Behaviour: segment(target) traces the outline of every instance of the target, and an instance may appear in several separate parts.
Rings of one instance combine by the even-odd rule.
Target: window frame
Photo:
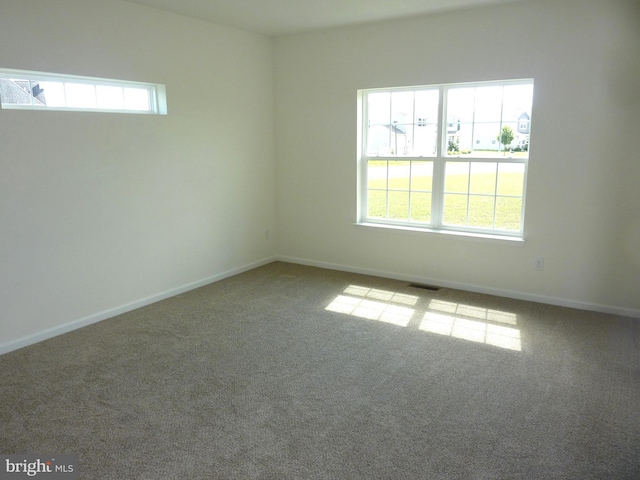
[[[4,103],[0,97],[0,110],[25,110],[48,111],[89,112],[137,114],[167,115],[166,90],[165,85],[160,84],[93,77],[15,69],[0,68],[0,79],[13,80],[18,79],[33,82],[50,82],[87,85],[93,86],[95,92],[96,87],[113,87],[122,88],[124,93],[124,88],[133,88],[147,91],[149,103],[149,109],[108,108],[102,107],[97,107],[97,92],[95,95],[96,107],[62,106],[52,106],[33,103],[33,94],[31,104],[22,104]],[[65,98],[65,104],[69,99]]]
[[[472,154],[451,155],[447,152],[449,135],[447,131],[449,124],[447,105],[448,90],[456,88],[471,88],[493,86],[530,85],[534,87],[534,78],[416,86],[363,89],[357,90],[358,116],[357,155],[358,166],[357,185],[357,225],[373,226],[421,232],[429,232],[511,240],[524,240],[524,229],[528,168],[530,153],[531,120],[529,118],[529,129],[526,156],[504,156],[503,151],[499,149],[495,156],[483,157]],[[496,176],[501,164],[522,164],[524,169],[523,176],[522,195],[513,197],[521,199],[520,223],[519,230],[445,224],[444,219],[445,179],[445,170],[448,162],[455,163],[469,163],[469,171],[475,163],[496,163]],[[436,151],[434,156],[392,155],[368,155],[368,94],[378,92],[418,91],[438,88],[439,94]],[[374,217],[368,217],[368,167],[371,160],[391,162],[397,161],[416,162],[433,162],[433,176],[431,192],[431,213],[429,223],[424,222]],[[495,200],[509,195],[498,195],[497,190],[491,195]],[[467,203],[474,194],[467,190]],[[390,190],[388,184],[384,190],[387,194]],[[409,195],[413,190],[409,187]],[[473,146],[473,136],[471,140]]]

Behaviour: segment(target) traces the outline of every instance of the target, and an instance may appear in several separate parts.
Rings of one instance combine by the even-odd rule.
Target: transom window
[[[362,113],[360,156],[359,222],[431,230],[445,230],[516,237],[522,237],[524,214],[525,182],[529,155],[533,80],[507,81],[364,90],[359,91]]]
[[[166,114],[165,90],[163,85],[46,73],[4,69],[0,69],[0,104],[3,109],[40,109],[94,111],[136,113],[155,113]]]

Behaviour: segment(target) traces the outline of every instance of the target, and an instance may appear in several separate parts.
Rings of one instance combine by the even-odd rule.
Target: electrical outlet
[[[265,230],[265,240],[269,240],[270,236],[269,230]]]
[[[539,256],[535,258],[534,263],[534,268],[537,270],[543,270],[544,268],[544,258]]]

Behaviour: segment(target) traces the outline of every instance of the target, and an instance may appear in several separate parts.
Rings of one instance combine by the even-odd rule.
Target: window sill
[[[397,231],[403,233],[427,235],[446,236],[454,237],[466,240],[476,241],[497,243],[516,246],[523,246],[527,242],[524,238],[515,236],[495,235],[483,233],[455,231],[451,230],[407,226],[401,225],[393,225],[370,222],[357,222],[352,225],[357,227],[374,228],[385,230]]]

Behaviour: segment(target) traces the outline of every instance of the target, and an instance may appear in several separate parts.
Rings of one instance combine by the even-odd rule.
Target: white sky
[[[148,111],[150,107],[149,92],[145,87],[128,87],[93,85],[94,84],[62,82],[42,81],[38,83],[44,91],[47,106],[55,107],[84,108],[114,109],[119,110],[137,110]]]
[[[531,115],[533,92],[533,84],[517,85],[449,88],[447,99],[447,116],[456,118],[463,122],[506,122],[515,121],[523,111]],[[413,123],[415,118],[427,118],[430,123],[436,123],[438,114],[438,90],[433,90],[415,91],[415,99],[413,91],[375,92],[368,95],[369,120],[374,124],[384,124],[388,125],[395,121],[399,123]]]

